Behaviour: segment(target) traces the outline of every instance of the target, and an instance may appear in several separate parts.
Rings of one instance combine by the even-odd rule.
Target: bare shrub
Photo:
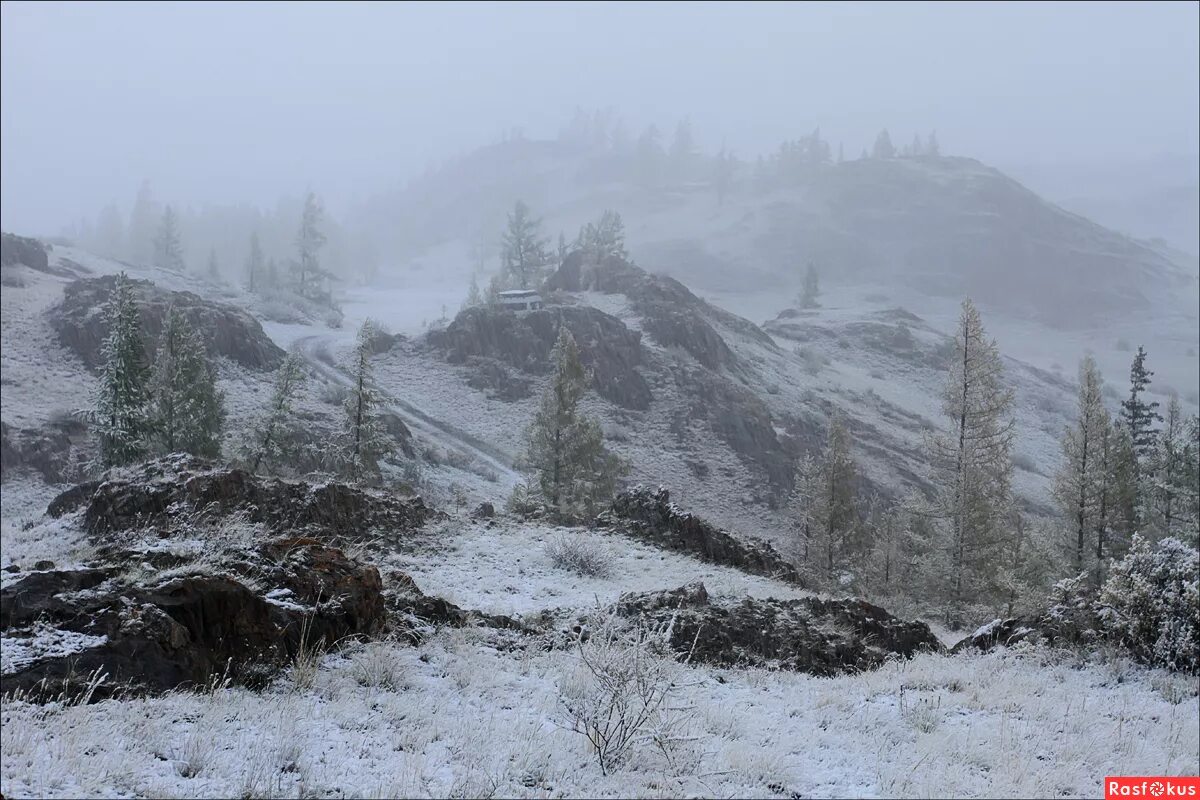
[[[606,775],[625,762],[638,745],[651,745],[672,762],[674,752],[689,741],[686,732],[692,709],[680,704],[678,695],[684,680],[684,665],[670,649],[671,622],[662,625],[625,627],[615,613],[608,611],[602,614],[590,636],[577,644],[578,659],[574,673],[564,682],[561,697],[569,729],[586,737],[602,771]]]
[[[349,672],[359,686],[396,692],[404,686],[404,677],[397,660],[395,651],[396,643],[388,641],[372,641],[365,644],[350,655],[351,667]]]
[[[591,534],[558,534],[545,545],[545,552],[555,566],[587,577],[609,578],[612,574],[612,553]]]

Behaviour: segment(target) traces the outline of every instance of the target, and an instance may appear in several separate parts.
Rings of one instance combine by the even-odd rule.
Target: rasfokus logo
[[[1183,798],[1196,798],[1200,800],[1200,777],[1190,776],[1109,776],[1104,779],[1104,792],[1105,800],[1112,800],[1116,798]]]

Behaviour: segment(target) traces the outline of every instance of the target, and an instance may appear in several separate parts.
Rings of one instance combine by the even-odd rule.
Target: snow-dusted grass
[[[372,656],[392,663],[399,680],[363,680],[358,651],[326,656],[310,690],[296,691],[284,680],[261,695],[238,688],[63,708],[4,701],[1,775],[5,797],[140,796],[357,796],[361,797],[482,796],[899,796],[1096,797],[1104,774],[1194,774],[1200,735],[1194,684],[1156,672],[1007,652],[972,657],[924,655],[868,673],[825,679],[787,673],[690,668],[676,701],[687,707],[689,749],[669,761],[648,741],[635,747],[624,765],[604,776],[584,737],[571,731],[561,694],[580,666],[575,652],[497,651],[478,630],[442,632],[418,648],[390,644]]]
[[[735,569],[703,562],[689,555],[658,549],[616,533],[563,528],[501,519],[494,526],[451,521],[422,537],[437,549],[433,551],[390,555],[385,563],[409,573],[424,592],[451,600],[460,606],[495,613],[522,615],[555,608],[575,609],[614,602],[622,593],[674,588],[699,579],[714,597],[761,597],[794,598],[808,595],[790,584],[747,574]],[[590,546],[608,552],[609,575],[582,575],[562,569],[547,550],[561,540],[579,537]]]

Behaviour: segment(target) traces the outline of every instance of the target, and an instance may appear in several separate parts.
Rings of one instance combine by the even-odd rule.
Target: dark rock
[[[55,563],[50,560],[40,560],[34,563],[33,570],[44,571],[55,569]]]
[[[471,357],[465,362],[473,370],[466,383],[473,388],[488,392],[490,398],[510,402],[514,402],[533,396],[533,381],[527,378],[523,378],[516,374],[502,362],[489,358]]]
[[[478,366],[487,359],[507,365],[532,375],[545,375],[551,371],[550,354],[562,325],[571,331],[579,347],[581,362],[592,372],[594,388],[600,396],[625,408],[641,410],[649,407],[651,392],[645,379],[637,369],[643,362],[640,333],[630,330],[616,318],[588,306],[552,306],[519,314],[496,308],[482,306],[465,309],[444,329],[429,332],[427,342],[444,352],[449,363],[470,363],[476,366],[476,384],[485,385],[498,374],[494,367]]]
[[[86,425],[77,419],[64,416],[40,428],[15,429],[5,423],[0,422],[0,480],[4,479],[12,470],[26,468],[34,470],[50,483],[64,483],[77,477],[89,446]]]
[[[492,519],[495,515],[495,510],[493,504],[489,502],[482,502],[472,511],[471,515],[472,519],[482,520],[483,519]]]
[[[998,646],[1008,647],[1023,642],[1036,643],[1042,641],[1045,633],[1052,633],[1048,638],[1053,641],[1052,632],[1043,630],[1042,622],[1026,618],[994,619],[958,642],[951,649],[952,655],[970,651],[987,652]]]
[[[691,400],[690,417],[707,420],[714,433],[747,463],[764,472],[776,495],[785,492],[793,485],[793,461],[778,437],[771,413],[765,403],[751,391],[723,377],[707,372],[682,370],[676,373],[676,380],[682,393]]]
[[[339,540],[377,530],[396,536],[417,529],[434,513],[417,497],[403,499],[375,494],[339,483],[313,485],[258,476],[244,470],[228,468],[200,458],[179,455],[164,457],[131,469],[111,471],[88,496],[88,485],[70,490],[51,502],[50,513],[72,507],[86,497],[85,528],[94,535],[150,525],[162,525],[197,512],[217,516],[243,510],[251,522],[261,522],[275,532],[301,532],[312,529]]]
[[[536,630],[506,615],[494,615],[474,610],[466,610],[444,599],[424,594],[410,576],[402,572],[393,570],[388,575],[388,588],[385,593],[387,606],[392,615],[403,623],[404,629],[411,631],[434,624],[455,627],[486,627],[523,633],[536,633]]]
[[[660,547],[690,554],[711,562],[740,569],[744,572],[776,578],[803,587],[799,572],[767,542],[739,539],[696,516],[679,510],[670,501],[668,491],[663,488],[653,491],[641,486],[618,494],[609,510],[601,515],[597,522],[620,530],[633,537]]]
[[[11,573],[15,573],[20,572],[20,567],[14,563],[10,563],[2,568],[0,571]]]
[[[103,481],[93,480],[78,484],[62,492],[51,501],[47,508],[47,514],[52,517],[57,518],[76,510],[89,501]]]
[[[173,304],[201,334],[212,354],[226,357],[244,366],[258,370],[271,370],[282,364],[285,353],[266,335],[258,321],[248,313],[231,305],[204,299],[193,293],[164,290],[145,280],[132,280],[137,299],[148,358],[153,359],[167,309]],[[100,348],[107,331],[101,311],[116,283],[116,275],[77,280],[67,285],[62,302],[48,313],[62,344],[80,356],[88,368],[97,369],[100,363]]]
[[[350,636],[373,634],[384,625],[384,608],[377,569],[351,561],[342,553],[310,540],[287,540],[266,545],[255,565],[241,565],[257,574],[255,583],[226,574],[191,574],[143,585],[124,582],[115,568],[36,573],[5,588],[0,595],[0,617],[6,639],[35,639],[51,631],[64,638],[92,637],[75,648],[42,653],[0,676],[3,692],[36,690],[44,697],[54,696],[99,669],[108,677],[95,696],[97,700],[120,688],[156,692],[196,686],[227,673],[230,678],[253,685],[290,660],[302,646],[330,646]],[[271,589],[264,594],[252,587],[262,584]]]
[[[925,623],[901,621],[883,609],[860,600],[821,600],[814,598],[787,600],[746,598],[732,605],[713,604],[701,584],[692,584],[675,590],[622,596],[617,605],[617,614],[651,624],[670,625],[670,648],[696,662],[725,667],[750,667],[794,670],[824,677],[878,667],[891,657],[911,657],[920,651],[941,652],[941,645]]]
[[[42,272],[49,272],[47,246],[35,239],[18,236],[10,233],[1,233],[0,238],[0,265],[7,266],[21,264]]]
[[[599,264],[587,264],[583,251],[576,251],[568,256],[563,265],[546,282],[546,289],[575,292],[588,290],[626,295],[633,311],[643,318],[643,328],[661,346],[678,346],[690,353],[697,361],[709,369],[734,368],[739,366],[735,356],[713,325],[723,326],[755,339],[764,346],[774,350],[778,348],[768,335],[751,322],[714,306],[697,297],[680,282],[667,276],[651,274],[619,258],[609,257]]]

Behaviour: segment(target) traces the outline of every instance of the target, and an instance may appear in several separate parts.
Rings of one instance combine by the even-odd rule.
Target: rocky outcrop
[[[973,651],[980,652],[987,652],[998,646],[1007,647],[1023,642],[1036,643],[1042,641],[1043,637],[1042,625],[1037,621],[1023,618],[994,619],[957,642],[951,649],[951,653],[956,654]]]
[[[86,504],[83,516],[85,528],[95,536],[128,529],[168,525],[196,514],[219,518],[240,510],[251,523],[261,523],[273,531],[292,533],[317,530],[326,538],[358,537],[373,531],[395,538],[420,527],[435,513],[418,497],[402,498],[377,494],[339,483],[311,484],[264,477],[195,457],[178,455],[161,458],[137,467],[109,472],[104,480],[74,487],[53,500],[47,510],[52,516],[60,516]]]
[[[697,297],[679,281],[664,275],[651,274],[619,258],[609,257],[598,264],[588,263],[582,250],[568,255],[561,267],[546,282],[547,289],[573,292],[592,291],[625,295],[633,311],[643,318],[643,328],[661,346],[678,346],[690,353],[698,362],[711,369],[737,366],[737,359],[713,325],[719,325],[755,340],[766,348],[777,349],[770,337],[757,326],[745,319],[712,305]]]
[[[628,535],[662,548],[687,553],[706,561],[736,568],[748,573],[772,577],[802,586],[798,572],[773,546],[766,542],[739,539],[695,515],[679,510],[670,500],[668,489],[662,488],[652,491],[642,486],[618,494],[609,510],[600,515],[597,524],[617,529]]]
[[[0,421],[0,480],[4,480],[15,470],[26,468],[38,472],[48,483],[63,483],[76,478],[87,447],[86,424],[69,416],[56,420],[41,428],[16,429]]]
[[[19,236],[9,233],[1,233],[0,238],[0,266],[10,266],[21,264],[41,272],[49,272],[47,246],[35,239]]]
[[[47,511],[57,517],[74,511],[93,544],[97,559],[85,569],[59,570],[42,563],[0,591],[0,624],[5,642],[0,691],[24,690],[49,698],[98,669],[108,676],[98,698],[124,684],[140,692],[198,685],[223,675],[252,686],[269,679],[304,647],[331,646],[349,637],[370,636],[388,627],[389,607],[377,568],[348,556],[343,548],[352,543],[368,551],[379,541],[392,548],[414,534],[433,513],[417,498],[398,499],[334,483],[315,485],[264,478],[188,456],[173,456],[109,474],[59,495]],[[455,618],[454,608],[422,595],[414,587],[405,596],[420,596],[410,604],[437,622]]]
[[[581,362],[591,371],[593,386],[600,396],[622,407],[638,410],[648,408],[651,398],[649,386],[637,369],[643,362],[640,333],[630,330],[618,319],[588,306],[554,306],[518,314],[496,308],[481,306],[465,309],[445,329],[429,332],[427,342],[443,352],[450,363],[466,363],[474,366],[481,386],[495,385],[501,398],[520,397],[528,386],[512,391],[507,371],[488,365],[488,361],[508,366],[531,375],[546,375],[551,369],[550,354],[562,326],[571,331],[579,346]]]
[[[943,648],[925,623],[901,621],[883,609],[860,600],[823,600],[812,598],[789,600],[746,598],[734,604],[712,603],[703,584],[698,582],[667,592],[654,592],[621,596],[616,607],[618,615],[652,625],[668,626],[670,648],[695,662],[724,667],[749,667],[793,670],[823,677],[875,668],[894,656],[911,657],[920,652],[939,652]]]
[[[161,578],[135,581],[129,567],[149,567],[142,552],[124,552],[121,566],[32,573],[0,590],[0,616],[7,655],[0,676],[0,691],[35,691],[40,698],[78,692],[91,675],[106,676],[95,697],[126,690],[157,692],[202,685],[222,676],[250,685],[261,684],[305,647],[330,646],[350,636],[371,634],[383,626],[385,613],[378,571],[314,540],[283,539],[228,556],[220,566],[179,565]]]
[[[148,355],[152,359],[167,310],[173,304],[200,333],[212,354],[223,356],[251,369],[270,370],[282,363],[285,353],[266,335],[258,321],[245,311],[230,305],[204,299],[193,293],[164,290],[146,280],[133,280]],[[62,344],[80,356],[89,368],[96,369],[100,363],[100,347],[108,330],[101,311],[115,285],[116,276],[79,279],[67,285],[61,303],[49,311],[50,320]]]

